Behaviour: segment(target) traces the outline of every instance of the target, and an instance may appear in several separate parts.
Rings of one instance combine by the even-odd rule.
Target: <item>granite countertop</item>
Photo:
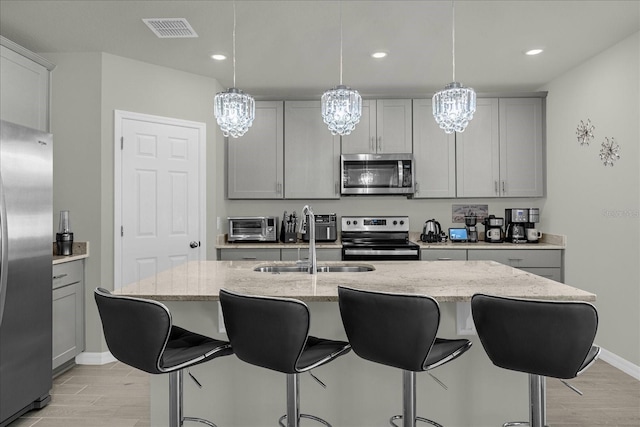
[[[89,242],[74,242],[72,246],[72,255],[65,256],[61,255],[57,255],[57,249],[56,244],[57,243],[53,242],[53,265],[84,259],[89,257]]]
[[[294,298],[309,302],[316,301],[337,301],[337,285],[380,291],[430,295],[440,302],[460,302],[469,301],[472,295],[478,292],[506,296],[541,299],[595,301],[596,295],[558,282],[492,261],[376,261],[372,263],[360,262],[323,262],[319,265],[373,265],[376,269],[370,272],[346,273],[321,273],[314,275],[303,273],[288,273],[274,274],[253,271],[255,267],[267,265],[293,265],[290,262],[220,261],[197,261],[187,263],[124,287],[115,293],[119,294],[168,301],[193,301],[218,300],[219,289],[224,288],[241,293]]]
[[[481,241],[474,243],[453,243],[449,242],[441,243],[428,243],[420,241],[420,232],[409,232],[409,241],[419,244],[422,249],[488,249],[517,250],[528,249],[557,250],[566,248],[566,237],[561,235],[547,234],[543,234],[542,239],[537,243],[492,243]],[[225,235],[218,235],[216,245],[217,249],[263,249],[308,248],[309,244],[305,242],[287,243],[276,242],[270,243],[240,242],[228,242]],[[334,242],[316,242],[317,249],[342,249],[342,243],[340,238]]]

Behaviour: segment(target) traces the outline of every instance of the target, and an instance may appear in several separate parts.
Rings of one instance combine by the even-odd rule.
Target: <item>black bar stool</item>
[[[508,422],[503,426],[526,425],[533,427],[542,427],[546,425],[546,388],[545,377],[551,377],[563,380],[574,378],[590,366],[597,359],[601,348],[593,345],[598,323],[598,315],[594,306],[584,302],[528,300],[478,294],[472,296],[471,307],[476,330],[487,355],[494,365],[505,369],[529,373],[530,421]],[[562,382],[573,390],[581,394],[576,388],[563,381]]]
[[[223,356],[234,353],[229,343],[204,336],[173,325],[170,312],[164,304],[150,300],[114,295],[102,288],[96,288],[94,295],[101,319],[107,345],[114,357],[123,363],[151,374],[169,374],[169,427],[181,427],[185,421],[199,422],[212,427],[217,427],[212,422],[199,418],[183,417],[183,369]]]
[[[299,404],[299,373],[305,372],[325,364],[350,351],[350,346],[348,342],[331,340],[309,336],[310,314],[307,305],[301,301],[292,299],[242,295],[222,289],[219,294],[227,332],[235,353],[239,359],[251,364],[287,374],[287,413],[278,420],[281,427],[299,427],[300,418],[310,419],[331,427],[329,423],[318,417],[300,413]],[[287,424],[282,423],[286,419]]]
[[[416,372],[427,371],[451,361],[461,355],[471,347],[472,343],[465,339],[441,339],[436,337],[440,320],[440,310],[436,300],[429,296],[385,293],[359,290],[338,286],[340,312],[347,336],[355,353],[362,358],[367,360],[401,369],[403,374],[403,414],[391,417],[390,424],[396,427],[395,420],[403,419],[403,427],[414,427],[417,421],[425,422],[440,427],[435,421],[416,416]],[[439,384],[444,385],[430,374]]]

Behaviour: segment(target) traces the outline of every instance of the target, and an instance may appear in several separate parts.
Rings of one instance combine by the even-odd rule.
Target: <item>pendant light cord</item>
[[[340,24],[340,85],[344,84],[343,83],[343,35],[342,14],[342,2],[341,0],[339,4],[340,8],[339,18]]]
[[[452,1],[452,58],[453,58],[452,62],[453,80],[451,81],[455,82],[455,3],[456,2]]]
[[[232,33],[233,55],[233,86],[235,89],[236,85],[236,4],[235,0],[233,2],[233,29]]]

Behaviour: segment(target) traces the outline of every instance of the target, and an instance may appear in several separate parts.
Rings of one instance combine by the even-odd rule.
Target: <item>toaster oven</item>
[[[273,217],[264,216],[260,217],[228,217],[228,223],[229,227],[228,238],[228,242],[277,242],[277,229],[278,217]]]

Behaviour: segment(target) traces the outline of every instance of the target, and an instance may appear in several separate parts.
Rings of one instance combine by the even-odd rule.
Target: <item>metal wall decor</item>
[[[593,131],[596,127],[590,123],[592,122],[588,118],[586,123],[581,120],[578,126],[576,131],[577,139],[581,146],[588,146],[592,138],[594,138]]]
[[[615,162],[620,159],[620,146],[616,143],[614,138],[612,136],[611,139],[605,136],[605,141],[601,145],[600,154],[599,154],[601,161],[603,161],[604,166],[613,166]]]

